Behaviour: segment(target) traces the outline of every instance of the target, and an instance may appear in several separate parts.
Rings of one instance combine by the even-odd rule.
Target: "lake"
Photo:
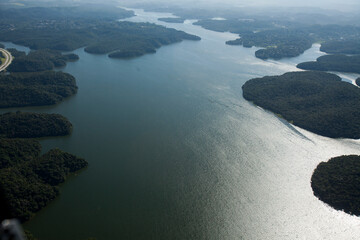
[[[356,239],[360,234],[360,218],[334,210],[313,196],[310,181],[312,172],[320,162],[335,156],[347,154],[360,154],[360,140],[332,139],[319,136],[289,124],[272,113],[255,106],[243,99],[241,86],[251,78],[284,73],[296,70],[296,63],[313,60],[324,54],[319,51],[319,45],[315,45],[299,57],[277,61],[264,61],[254,57],[256,49],[225,45],[225,41],[237,38],[235,34],[213,32],[194,25],[188,20],[183,24],[158,22],[156,18],[172,16],[170,14],[136,11],[137,16],[128,20],[135,21],[147,21],[182,30],[202,37],[201,41],[187,41],[162,47],[156,53],[129,60],[110,59],[105,55],[91,55],[80,49],[73,51],[81,57],[77,62],[70,63],[62,70],[76,76],[79,92],[58,105],[46,107],[21,108],[22,111],[50,112],[63,114],[74,124],[74,130],[70,136],[40,140],[44,151],[57,147],[86,159],[90,166],[61,185],[61,195],[26,225],[39,239],[56,240],[80,240],[92,237],[99,239],[313,239]]]

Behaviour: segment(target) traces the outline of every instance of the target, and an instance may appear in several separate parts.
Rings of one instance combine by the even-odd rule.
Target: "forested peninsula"
[[[7,69],[7,71],[12,72],[37,72],[49,70],[53,70],[56,67],[62,67],[66,66],[66,62],[79,60],[79,56],[73,53],[69,54],[63,54],[59,51],[54,50],[44,49],[34,51],[30,51],[26,56],[26,53],[15,49],[7,49],[13,55],[14,59],[11,64]]]
[[[320,50],[327,53],[334,54],[360,54],[360,39],[356,38],[358,39],[338,40],[328,41],[324,43],[321,44]]]
[[[70,173],[77,171],[87,166],[87,162],[83,159],[57,149],[53,149],[41,156],[41,147],[40,143],[32,138],[67,135],[71,133],[72,125],[66,118],[58,114],[17,112],[15,113],[7,113],[0,115],[0,181],[1,219],[10,218],[17,218],[23,221],[27,221],[38,211],[45,206],[59,194],[58,185],[63,182]]]
[[[37,140],[24,138],[29,138],[55,136],[66,135],[71,132],[72,126],[70,122],[62,116],[57,114],[51,114],[25,113],[17,112],[15,113],[8,113],[0,115],[0,189],[1,199],[6,202],[1,202],[1,219],[10,218],[18,218],[23,222],[28,220],[38,211],[45,206],[59,194],[58,185],[63,182],[70,173],[77,171],[87,166],[87,162],[83,159],[57,149],[53,149],[41,156],[41,145]]]
[[[323,162],[318,165],[313,174],[311,180],[311,186],[316,197],[338,210],[342,210],[350,214],[360,216],[360,156],[354,155],[347,156],[341,156],[330,159],[328,162]]]
[[[71,75],[63,72],[47,71],[42,72],[22,73],[14,73],[7,75],[0,75],[0,108],[20,107],[27,106],[37,106],[50,105],[58,103],[64,99],[76,93],[77,89],[75,78]]]
[[[324,72],[308,71],[302,72],[291,72],[278,76],[266,76],[262,78],[256,78],[248,81],[242,86],[244,99],[252,102],[257,105],[280,115],[287,120],[295,125],[320,135],[333,138],[349,138],[356,139],[360,138],[360,110],[355,107],[360,101],[360,89],[352,84],[341,81],[341,78],[336,75]]]
[[[63,182],[70,173],[77,171],[87,166],[87,162],[83,159],[57,149],[52,150],[41,156],[41,146],[39,142],[35,140],[26,139],[4,139],[0,138],[0,183],[6,202],[6,206],[2,205],[1,218],[18,218],[23,222],[28,220],[38,211],[44,207],[59,194],[58,185]]]
[[[13,9],[9,15],[9,11],[0,10],[0,40],[12,42],[29,47],[34,50],[41,49],[48,49],[62,51],[71,51],[85,46],[85,52],[96,54],[110,54],[109,57],[118,58],[126,58],[139,56],[149,53],[155,52],[159,47],[184,40],[200,40],[199,37],[180,31],[149,23],[136,23],[132,22],[118,21],[119,18],[132,16],[134,13],[123,10],[118,10],[122,14],[114,16],[113,10],[105,10],[111,13],[109,17],[93,12],[91,16],[87,11],[79,8],[64,7],[62,8],[41,8]],[[38,13],[39,18],[34,17],[34,12]]]
[[[306,70],[327,71],[349,72],[354,73],[360,73],[360,55],[346,56],[348,55],[325,55],[320,57],[315,61],[305,62],[304,62],[297,65],[297,69],[298,68]]]
[[[16,113],[8,112],[10,113],[0,114],[0,137],[13,138],[34,138],[41,137],[60,136],[64,136],[70,134],[72,129],[72,125],[66,118],[61,115],[57,114],[36,113],[22,112],[14,112]]]
[[[351,26],[329,25],[311,25],[295,23],[290,21],[280,20],[275,21],[271,19],[265,21],[266,17],[255,17],[253,18],[217,20],[211,19],[203,19],[193,24],[198,25],[210,30],[222,32],[228,31],[234,33],[239,34],[240,38],[233,40],[227,41],[226,44],[231,45],[241,45],[245,47],[259,47],[263,48],[256,51],[255,56],[261,59],[279,59],[287,57],[294,57],[298,56],[311,47],[313,43],[322,42],[322,51],[345,54],[350,53],[354,54],[358,52],[359,46],[360,27]],[[338,52],[333,49],[339,49]]]

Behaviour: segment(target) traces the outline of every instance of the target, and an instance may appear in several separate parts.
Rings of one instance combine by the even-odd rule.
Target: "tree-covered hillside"
[[[72,129],[72,125],[66,118],[61,115],[57,114],[36,113],[22,112],[18,112],[14,113],[8,112],[10,113],[0,114],[0,137],[13,138],[34,138],[41,137],[58,136],[62,136],[70,134]]]
[[[36,50],[38,51],[32,51],[27,55],[23,52],[11,49],[11,52],[14,57],[14,59],[11,64],[7,69],[7,71],[12,72],[36,72],[50,70],[54,69],[56,67],[64,67],[68,61],[75,61],[80,58],[75,54],[63,54],[58,51],[46,49]]]
[[[254,102],[257,105],[280,115],[293,124],[305,129],[324,136],[335,138],[351,138],[356,139],[360,138],[360,110],[356,107],[360,101],[360,89],[352,84],[341,81],[341,78],[333,74],[322,72],[303,71],[305,72],[291,72],[278,76],[268,76],[261,78],[251,79],[243,85],[243,95],[246,100]]]
[[[0,185],[5,198],[9,207],[10,217],[17,218],[23,221],[29,220],[35,213],[45,206],[59,194],[59,188],[56,186],[65,181],[66,177],[71,173],[79,170],[87,166],[87,162],[84,159],[78,158],[72,154],[66,153],[58,149],[54,149],[41,156],[40,153],[40,144],[34,140],[10,139],[0,139]]]
[[[121,57],[130,55],[137,56],[156,51],[161,46],[185,40],[200,40],[198,36],[191,35],[184,32],[149,23],[139,23],[119,21],[120,16],[112,14],[108,16],[101,12],[93,12],[93,15],[89,14],[80,8],[27,8],[12,10],[12,14],[8,14],[8,10],[0,10],[0,41],[10,41],[22,45],[27,46],[34,50],[39,49],[49,49],[63,51],[71,51],[83,47],[88,53],[105,54],[115,52],[111,57]]]
[[[321,200],[338,210],[342,210],[350,214],[360,216],[360,156],[354,155],[350,155],[348,156],[341,156],[330,159],[328,162],[323,162],[318,165],[313,174],[311,180],[311,184],[314,194]]]
[[[71,75],[63,72],[45,71],[46,72],[24,73],[13,73],[9,75],[0,75],[0,108],[18,107],[25,106],[39,106],[55,104],[76,93],[77,89],[75,78]]]
[[[336,54],[360,54],[360,38],[356,38],[358,39],[339,40],[329,41],[321,44],[320,50],[327,53]]]
[[[297,65],[298,68],[306,70],[328,71],[349,72],[356,73],[360,73],[360,55],[349,56],[345,55],[325,55],[320,57],[315,61],[301,63]]]

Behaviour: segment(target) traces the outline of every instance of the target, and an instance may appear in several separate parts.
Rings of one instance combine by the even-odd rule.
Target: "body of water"
[[[128,20],[135,21],[148,21],[182,30],[200,36],[202,41],[187,41],[162,47],[156,53],[129,60],[110,59],[105,55],[91,55],[80,49],[73,51],[81,57],[79,61],[67,64],[63,71],[74,74],[80,89],[76,95],[55,106],[21,109],[27,111],[63,113],[75,127],[71,136],[41,140],[44,151],[57,147],[86,159],[90,166],[61,186],[61,195],[26,225],[39,239],[56,240],[76,240],[94,237],[100,240],[105,239],[357,239],[360,234],[360,219],[332,209],[314,197],[310,183],[312,172],[320,162],[335,156],[346,154],[360,154],[360,142],[356,140],[324,138],[296,127],[243,99],[241,87],[248,79],[294,71],[297,63],[316,59],[320,55],[319,46],[315,45],[299,57],[277,61],[265,61],[255,58],[254,53],[256,49],[225,45],[225,41],[236,38],[236,34],[212,32],[193,25],[191,20],[181,24],[158,22],[156,18],[172,16],[164,13],[148,13],[136,9],[137,16]]]

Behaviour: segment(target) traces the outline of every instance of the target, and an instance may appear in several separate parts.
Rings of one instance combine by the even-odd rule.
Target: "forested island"
[[[348,156],[341,156],[332,158],[327,162],[323,162],[318,165],[313,174],[311,180],[311,185],[315,196],[332,207],[338,210],[342,210],[350,214],[360,216],[360,156],[354,155],[350,155]]]
[[[360,101],[360,89],[352,84],[341,81],[341,78],[336,75],[324,72],[308,71],[302,72],[291,72],[278,76],[266,76],[262,78],[257,78],[247,81],[243,86],[243,95],[246,100],[253,102],[257,105],[280,115],[287,120],[295,125],[320,135],[333,138],[349,138],[356,139],[360,138],[360,110],[355,107]]]
[[[348,55],[326,55],[319,57],[316,61],[304,62],[297,65],[298,68],[306,70],[327,71],[349,72],[354,73],[360,73],[360,55],[346,56]]]
[[[167,18],[158,18],[159,21],[161,21],[169,23],[184,23],[185,19],[186,18],[171,17]]]
[[[43,8],[13,9],[11,15],[6,10],[0,10],[0,40],[13,42],[17,44],[23,45],[35,50],[40,49],[48,49],[62,51],[71,51],[85,46],[85,51],[94,54],[107,54],[112,53],[108,56],[116,58],[124,58],[140,56],[145,54],[155,52],[159,47],[184,40],[200,40],[199,37],[180,31],[149,23],[138,23],[118,21],[119,17],[101,17],[102,15],[94,12],[93,15],[87,14],[81,8]],[[34,12],[38,12],[39,18],[34,17]],[[128,14],[123,15],[128,17]]]

